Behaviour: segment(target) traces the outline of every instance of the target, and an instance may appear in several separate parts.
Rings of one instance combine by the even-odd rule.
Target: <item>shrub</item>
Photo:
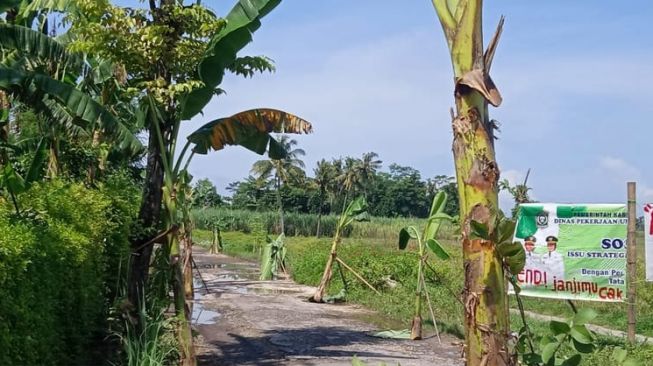
[[[87,345],[103,334],[108,304],[107,295],[115,294],[115,282],[120,253],[125,259],[129,249],[128,232],[138,200],[128,196],[134,193],[134,189],[111,179],[98,190],[89,189],[80,184],[68,184],[58,181],[33,186],[31,190],[19,197],[22,211],[19,216],[8,203],[0,205],[0,350],[0,364],[35,364],[44,365],[89,363]]]

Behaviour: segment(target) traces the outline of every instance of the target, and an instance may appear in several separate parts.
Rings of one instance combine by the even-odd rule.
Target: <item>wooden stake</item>
[[[377,290],[370,284],[360,275],[353,269],[346,264],[346,263],[336,256],[334,259],[339,263],[346,269],[350,271],[356,277],[365,284],[371,289],[378,295],[382,294]]]
[[[627,241],[627,261],[628,281],[627,285],[628,289],[628,295],[627,299],[628,305],[628,341],[633,345],[636,340],[636,288],[635,284],[636,280],[636,197],[636,182],[627,182],[627,189],[628,224]]]
[[[430,312],[432,321],[435,329],[439,344],[442,344],[441,339],[438,328],[432,305],[428,291],[426,287],[426,285],[424,277],[424,273],[422,271],[421,275],[421,279],[422,285],[424,292]]]
[[[207,294],[211,292],[210,291],[206,282],[203,278],[203,277],[194,259],[194,258],[191,257],[192,264],[193,266],[196,270],[198,275],[202,282],[204,287]]]

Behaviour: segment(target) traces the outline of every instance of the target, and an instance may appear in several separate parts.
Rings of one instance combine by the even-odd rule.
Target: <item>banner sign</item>
[[[646,277],[646,281],[653,281],[653,216],[653,204],[648,203],[644,207],[644,223],[645,255]]]
[[[522,290],[520,295],[548,298],[613,302],[625,301],[626,295],[626,260],[627,212],[625,204],[551,204],[535,203],[520,205],[515,234],[515,241],[521,242],[526,252],[526,262],[524,270],[518,274],[517,278]]]

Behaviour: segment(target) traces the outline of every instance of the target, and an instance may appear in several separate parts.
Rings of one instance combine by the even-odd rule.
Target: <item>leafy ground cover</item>
[[[388,326],[402,324],[408,329],[413,315],[412,301],[416,290],[415,286],[417,251],[412,243],[406,251],[400,251],[397,247],[396,239],[372,239],[346,238],[339,250],[339,255],[373,285],[381,290],[382,296],[377,296],[347,273],[343,275],[347,283],[347,300],[366,306],[386,316]],[[452,258],[446,261],[430,258],[428,262],[430,268],[426,272],[427,289],[433,303],[439,329],[459,337],[463,337],[462,318],[462,305],[459,298],[463,283],[462,256],[458,246],[451,240],[440,241]],[[298,237],[287,237],[289,268],[295,281],[314,286],[319,283],[330,246],[330,238]],[[578,307],[592,307],[599,315],[592,323],[620,330],[626,330],[627,320],[624,303],[575,302]],[[638,274],[638,333],[653,336],[653,310],[651,306],[652,286],[643,281],[643,263],[639,263]],[[262,246],[249,234],[238,232],[224,232],[223,236],[225,253],[247,259],[258,260]],[[572,318],[572,309],[563,301],[525,298],[525,309],[542,314]],[[605,347],[586,357],[584,362],[603,365],[611,362],[612,346],[624,344],[621,340],[599,337],[598,344]],[[644,365],[653,364],[653,346],[640,346],[629,349],[630,353]],[[211,231],[197,230],[194,234],[195,241],[201,245],[208,245],[211,241]],[[345,287],[337,270],[327,293],[335,294]],[[548,331],[548,324],[529,319],[529,324],[537,335]],[[516,315],[511,315],[512,329],[521,329],[521,319]],[[516,308],[516,302],[511,297],[510,305]],[[424,319],[431,318],[425,312]]]

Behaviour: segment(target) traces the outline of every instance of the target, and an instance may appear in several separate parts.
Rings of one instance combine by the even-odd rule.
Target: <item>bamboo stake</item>
[[[636,182],[627,182],[627,189],[628,224],[627,241],[627,261],[628,281],[627,285],[628,289],[628,341],[632,344],[636,343],[636,288],[635,284],[636,278],[636,233]]]
[[[194,259],[194,258],[191,257],[192,264],[193,266],[196,270],[199,277],[202,282],[207,294],[210,293],[209,289],[207,285],[207,284],[203,278],[201,273]]]
[[[424,275],[422,272],[421,277],[422,287],[423,287],[429,308],[431,316],[432,321],[436,332],[436,335],[440,344],[442,343],[441,340],[437,324],[432,305],[428,292],[426,289],[426,285],[424,277]]]
[[[346,264],[346,263],[336,256],[334,259],[353,274],[361,281],[365,284],[371,289],[378,295],[382,294],[377,290],[370,284],[361,276],[354,270]]]

